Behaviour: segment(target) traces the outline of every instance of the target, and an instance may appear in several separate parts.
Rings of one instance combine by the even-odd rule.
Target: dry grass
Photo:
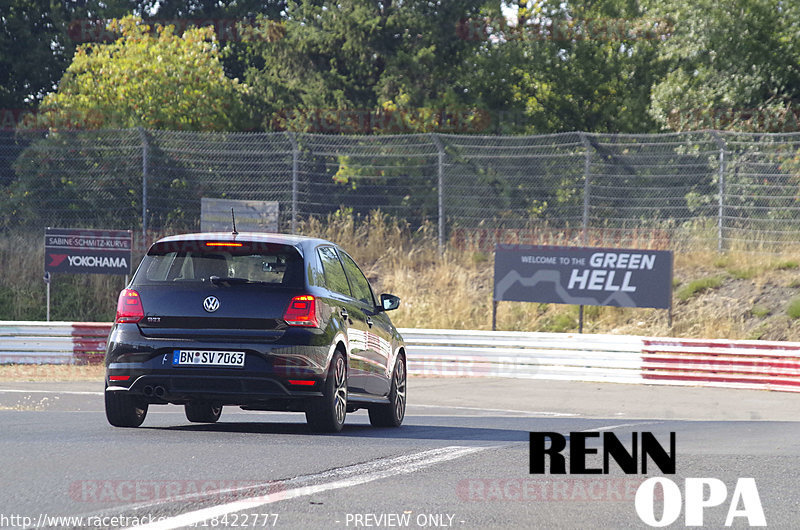
[[[24,365],[0,365],[0,382],[15,382],[38,381],[54,382],[61,381],[103,381],[104,375],[104,365],[68,365],[26,364]]]
[[[459,241],[450,242],[440,255],[435,226],[429,224],[413,230],[407,222],[376,212],[361,218],[345,210],[321,219],[307,219],[301,223],[300,233],[333,240],[349,251],[360,264],[378,292],[390,292],[402,298],[401,307],[391,315],[397,327],[491,329],[494,257],[487,247],[487,231],[458,231]],[[636,232],[636,241],[619,241],[635,248],[692,248],[675,252],[675,292],[702,278],[719,277],[722,285],[680,301],[676,296],[672,328],[665,310],[601,307],[585,307],[584,332],[598,333],[719,338],[753,338],[800,339],[800,319],[795,327],[788,319],[787,306],[791,299],[800,295],[799,256],[790,253],[772,254],[742,247],[723,254],[689,245],[700,237],[687,229],[682,244],[680,231],[670,240],[666,232]],[[44,289],[40,273],[43,256],[41,247],[29,247],[33,238],[0,237],[0,270],[17,272],[0,278],[0,307],[8,310],[0,319],[44,320]],[[118,276],[57,276],[54,297],[54,319],[110,321],[122,281]],[[502,330],[577,332],[578,312],[575,306],[505,302],[498,304],[497,327]],[[524,243],[579,244],[580,231],[557,232],[540,227],[510,232],[510,237]],[[768,309],[754,312],[756,305]],[[28,252],[18,252],[26,244]]]
[[[348,214],[331,215],[322,222],[312,220],[303,224],[303,233],[336,241],[351,253],[362,266],[378,291],[396,293],[403,301],[399,309],[391,314],[397,327],[468,329],[491,329],[493,270],[492,254],[482,249],[478,239],[463,238],[459,245],[449,244],[441,256],[438,251],[435,227],[427,225],[413,232],[407,224],[376,212],[364,220]],[[743,339],[762,338],[800,339],[800,330],[787,329],[778,321],[779,330],[773,335],[747,320],[765,318],[752,315],[751,309],[757,300],[746,300],[739,295],[714,289],[697,294],[683,303],[676,298],[671,328],[668,312],[663,310],[607,307],[585,307],[584,332],[644,335]],[[742,284],[740,291],[751,292],[772,289],[777,292],[800,288],[800,282],[792,283],[791,277],[798,264],[798,256],[754,252],[739,249],[721,255],[712,249],[675,252],[675,291],[705,277],[719,277],[721,285]],[[503,302],[498,305],[497,328],[503,330],[566,332],[578,331],[578,307],[564,305]],[[663,238],[655,237],[649,242],[642,233],[637,246],[643,248],[663,248]],[[773,299],[770,306],[774,315],[786,314],[782,308],[775,308]],[[784,274],[784,279],[775,281],[774,274]],[[541,243],[553,243],[552,238]]]
[[[401,307],[391,315],[397,327],[491,330],[493,282],[493,258],[491,253],[483,252],[479,241],[464,241],[459,245],[447,245],[443,254],[439,253],[435,227],[428,224],[413,232],[406,223],[375,212],[361,221],[349,214],[330,215],[323,222],[312,219],[302,224],[301,233],[335,241],[349,252],[360,263],[376,290],[395,294],[402,299]],[[504,330],[564,332],[577,330],[578,316],[576,307],[551,304],[526,304],[505,302],[498,305],[497,327]],[[585,332],[607,332],[636,317],[634,311],[615,308],[586,308]],[[667,316],[655,314],[654,320],[666,327]]]
[[[323,223],[312,219],[302,226],[302,233],[321,237],[334,241],[348,251],[361,265],[367,276],[379,292],[391,292],[403,300],[399,309],[391,315],[393,320],[398,327],[430,327],[464,329],[486,329],[491,326],[492,265],[488,260],[475,257],[475,252],[450,248],[440,255],[434,226],[425,225],[413,232],[407,223],[389,218],[379,212],[375,212],[361,222],[350,215],[331,215]]]
[[[43,280],[44,258],[44,241],[41,233],[7,234],[0,237],[0,279],[0,320],[46,320],[46,287]],[[124,280],[121,276],[57,274],[52,276],[51,291],[51,319],[70,321],[106,321],[113,318],[117,295],[124,286]]]
[[[398,328],[491,329],[493,278],[493,256],[481,238],[462,237],[458,244],[448,244],[443,254],[439,252],[435,226],[425,225],[414,231],[407,222],[376,212],[363,219],[344,211],[321,220],[309,219],[301,223],[301,233],[336,241],[358,261],[378,292],[390,292],[402,298],[401,307],[390,315]],[[709,249],[675,252],[674,288],[676,292],[703,278],[718,277],[721,284],[680,301],[676,296],[671,327],[665,310],[604,307],[585,307],[584,332],[658,336],[743,339],[800,340],[800,301],[800,257],[795,253],[771,254],[739,249],[722,254]],[[28,252],[17,251],[30,238],[0,237],[0,270],[16,272],[0,278],[0,303],[14,299],[14,312],[4,318],[43,320],[44,308],[43,286],[40,277],[43,249],[35,247]],[[102,311],[112,314],[121,279],[114,277],[63,277],[58,278],[62,320],[108,320]],[[498,305],[497,328],[501,330],[577,332],[578,307],[564,305],[504,302]],[[103,366],[49,365],[0,365],[0,382],[49,381],[103,381]],[[664,248],[661,239],[647,240],[643,233],[635,248]],[[540,243],[579,244],[565,235],[564,241],[551,237]]]

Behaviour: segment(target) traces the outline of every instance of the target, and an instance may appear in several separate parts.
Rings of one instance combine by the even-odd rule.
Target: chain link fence
[[[475,244],[489,248],[497,241],[542,244],[550,243],[683,249],[687,248],[734,249],[770,252],[800,243],[800,134],[761,134],[708,131],[670,134],[628,135],[569,133],[530,136],[491,136],[432,134],[381,136],[350,136],[290,133],[206,133],[132,130],[0,132],[0,229],[5,232],[40,231],[44,226],[131,229],[141,234],[199,230],[201,197],[279,201],[281,231],[296,231],[300,220],[347,208],[357,215],[377,210],[408,221],[414,227],[428,222],[437,227],[441,244]]]

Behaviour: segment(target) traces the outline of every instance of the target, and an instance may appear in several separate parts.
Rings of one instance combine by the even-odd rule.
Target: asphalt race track
[[[769,528],[800,528],[800,394],[757,391],[500,379],[454,379],[412,378],[409,382],[409,409],[401,429],[372,429],[363,410],[349,415],[343,432],[337,435],[310,434],[302,414],[246,412],[226,407],[218,425],[188,424],[180,406],[153,406],[140,429],[111,428],[104,419],[101,383],[0,383],[0,528],[40,527],[125,527],[152,522],[147,528],[419,528],[650,528],[638,518],[633,504],[637,487],[648,476],[623,474],[612,460],[608,475],[529,475],[529,431],[610,432],[629,442],[632,432],[651,431],[668,450],[669,432],[676,432],[677,473],[667,477],[651,464],[649,476],[665,476],[684,489],[684,478],[713,476],[728,486],[726,502],[704,510],[705,527],[723,527],[737,478],[754,477]],[[587,459],[591,467],[602,466],[602,452]],[[732,527],[747,527],[747,517],[736,517]],[[684,527],[684,510],[672,527]],[[661,515],[661,501],[655,501],[655,515]],[[76,516],[82,519],[54,520],[59,516]]]

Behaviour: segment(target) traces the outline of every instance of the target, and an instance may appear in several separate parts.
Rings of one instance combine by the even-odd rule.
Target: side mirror
[[[398,308],[400,304],[400,298],[394,295],[390,294],[380,294],[381,305],[380,309],[384,311],[388,311],[393,310]]]

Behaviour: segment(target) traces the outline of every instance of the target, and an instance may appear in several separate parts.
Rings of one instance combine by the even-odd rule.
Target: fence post
[[[718,252],[724,252],[724,204],[725,182],[725,143],[717,131],[711,131],[719,150],[718,191]]]
[[[591,161],[592,147],[584,131],[579,133],[582,142],[586,150],[585,152],[584,167],[584,185],[583,204],[582,227],[582,244],[586,247],[588,239],[589,210],[590,200],[591,176],[590,169]]]
[[[291,233],[296,235],[297,229],[297,213],[298,191],[298,176],[299,154],[297,141],[294,133],[287,133],[288,136],[292,145],[292,210]]]
[[[149,144],[145,130],[141,127],[137,128],[142,144],[142,247],[144,250],[147,246],[147,192],[149,157]]]
[[[438,243],[440,255],[444,252],[445,230],[444,203],[444,162],[446,154],[442,143],[437,133],[431,133],[431,138],[438,151],[438,162],[437,166],[438,176]]]

